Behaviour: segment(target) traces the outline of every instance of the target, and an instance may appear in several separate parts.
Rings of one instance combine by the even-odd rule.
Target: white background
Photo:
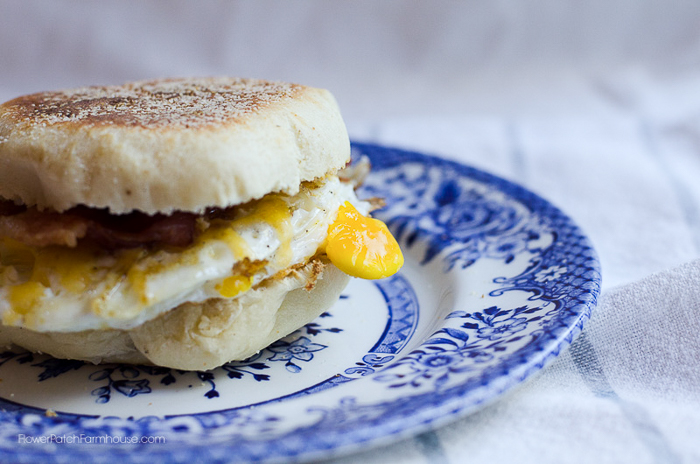
[[[1,0],[0,5],[0,98],[4,100],[21,93],[89,84],[114,84],[129,80],[165,76],[226,74],[293,81],[331,89],[339,100],[349,123],[406,115],[485,113],[545,114],[601,110],[638,111],[661,102],[674,106],[667,111],[676,115],[697,107],[698,92],[688,96],[687,79],[697,78],[700,67],[700,5],[693,1],[634,0],[542,1],[347,1],[170,1]],[[664,89],[657,95],[641,95],[647,87]]]

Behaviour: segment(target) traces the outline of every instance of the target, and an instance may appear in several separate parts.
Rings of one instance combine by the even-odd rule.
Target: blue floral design
[[[34,358],[33,354],[29,352],[25,351],[18,351],[6,350],[0,354],[0,366],[1,366],[10,361],[13,360],[19,364],[24,364],[28,363],[33,362]]]
[[[96,401],[99,403],[106,403],[110,401],[113,392],[117,392],[127,397],[133,397],[137,395],[151,392],[148,379],[136,379],[140,374],[139,368],[125,366],[116,366],[98,370],[89,375],[89,379],[93,381],[106,381],[106,385],[93,389],[91,394],[97,397]],[[119,379],[115,379],[115,374],[120,374],[123,378]]]
[[[133,365],[108,365],[90,373],[87,378],[94,382],[101,382],[102,385],[91,390],[91,395],[96,397],[95,402],[99,404],[108,403],[116,392],[127,398],[151,393],[156,386],[151,382],[160,377],[158,383],[167,386],[175,383],[181,378],[186,378],[194,375],[202,383],[210,387],[202,396],[210,399],[219,398],[220,394],[216,387],[217,375],[224,372],[228,379],[238,380],[248,376],[258,382],[270,381],[270,375],[259,372],[271,368],[265,361],[286,361],[285,367],[289,372],[298,373],[303,369],[293,360],[308,362],[313,359],[313,353],[327,347],[312,342],[300,333],[315,336],[322,333],[338,334],[343,330],[336,327],[323,327],[319,322],[312,322],[301,328],[289,336],[243,361],[233,361],[225,364],[217,370],[189,372],[155,366]],[[0,366],[10,361],[44,369],[37,376],[39,381],[44,381],[87,366],[86,362],[51,358],[34,363],[35,355],[29,352],[8,350],[0,354]],[[322,319],[333,317],[328,311],[321,315]]]
[[[482,327],[477,329],[478,337],[481,338],[491,340],[497,340],[504,338],[526,329],[528,322],[526,318],[515,318],[514,320],[498,322],[490,326]]]
[[[502,195],[495,195],[489,186],[476,183],[457,172],[416,168],[408,163],[375,182],[368,182],[365,188],[370,195],[386,198],[388,206],[384,209],[388,223],[393,229],[398,239],[403,239],[409,247],[419,241],[427,246],[421,263],[426,264],[446,250],[445,264],[448,271],[457,265],[465,269],[483,257],[502,260],[506,264],[511,263],[517,255],[525,250],[534,251],[540,250],[543,227],[540,217],[532,215],[528,208],[515,199]],[[435,184],[438,176],[440,187],[436,189],[427,188],[431,183]],[[413,196],[407,209],[405,202],[412,192]]]
[[[375,354],[369,354],[364,356],[361,362],[357,362],[355,366],[347,369],[343,372],[347,375],[357,375],[364,376],[373,373],[378,369],[381,369],[387,363],[393,360],[395,357],[391,355],[387,356],[379,356]]]
[[[390,382],[390,388],[398,388],[408,386],[412,388],[420,387],[425,383],[430,383],[433,387],[442,388],[452,375],[471,371],[475,368],[468,363],[469,358],[463,351],[452,348],[434,347],[414,352],[409,372],[396,373],[396,368],[377,376],[375,380],[382,382]],[[394,366],[402,366],[401,363]]]
[[[470,319],[476,322],[466,322],[460,327],[471,330],[476,329],[476,337],[489,340],[498,340],[509,336],[526,329],[528,324],[541,319],[539,315],[531,317],[519,317],[518,315],[538,312],[542,309],[538,307],[531,308],[527,306],[506,310],[503,310],[496,306],[492,306],[480,311],[472,314],[461,311],[454,312],[447,316],[448,319],[457,317],[461,318]]]
[[[253,377],[253,379],[259,382],[262,381],[270,381],[270,375],[253,372],[252,370],[259,371],[271,368],[267,364],[258,361],[263,355],[264,351],[261,351],[245,360],[236,362],[230,362],[225,364],[220,368],[227,372],[227,376],[232,379],[241,379],[247,374]]]
[[[416,387],[427,381],[433,381],[435,388],[444,388],[450,378],[471,372],[478,368],[479,364],[486,363],[498,359],[498,354],[507,350],[508,345],[521,342],[524,338],[517,334],[527,329],[528,325],[542,320],[542,308],[538,306],[525,306],[509,309],[502,309],[496,305],[475,312],[455,311],[449,314],[445,320],[460,319],[465,321],[458,327],[448,327],[438,330],[422,346],[386,369],[383,374],[375,377],[376,382],[389,382],[392,388],[409,386]]]
[[[375,381],[388,383],[390,388],[397,388],[406,387],[415,388],[430,384],[435,388],[443,388],[454,375],[467,373],[475,370],[475,363],[489,361],[492,357],[478,341],[470,341],[469,334],[461,330],[446,328],[438,331],[418,349],[413,351],[390,366],[374,377]]]
[[[306,337],[301,337],[291,343],[281,340],[271,345],[267,349],[275,354],[267,359],[270,361],[286,361],[285,367],[288,371],[296,373],[301,371],[301,367],[295,364],[293,360],[308,362],[312,360],[314,356],[313,353],[327,348],[328,346],[310,342],[312,341]]]
[[[502,185],[500,193],[493,190],[494,179],[483,173],[470,171],[466,177],[464,168],[445,169],[444,163],[426,165],[409,153],[399,166],[390,162],[389,172],[365,187],[370,194],[386,198],[388,206],[382,211],[397,234],[409,248],[420,242],[424,249],[422,263],[426,264],[441,256],[447,272],[457,268],[468,268],[483,259],[500,261],[506,266],[525,261],[525,269],[509,276],[497,276],[493,281],[499,287],[488,295],[496,298],[508,292],[527,292],[532,303],[515,308],[491,306],[475,312],[456,311],[447,316],[446,322],[461,319],[463,324],[456,326],[448,323],[421,346],[385,369],[373,379],[387,384],[392,388],[414,388],[431,384],[437,390],[469,378],[472,371],[482,372],[478,365],[499,365],[506,359],[516,362],[536,352],[548,337],[562,330],[571,330],[571,317],[585,319],[597,292],[600,276],[594,253],[584,238],[560,212],[531,194],[511,185]],[[386,157],[372,159],[384,167]]]
[[[567,268],[563,266],[551,266],[541,270],[535,274],[535,280],[539,282],[544,282],[555,281],[567,272]]]

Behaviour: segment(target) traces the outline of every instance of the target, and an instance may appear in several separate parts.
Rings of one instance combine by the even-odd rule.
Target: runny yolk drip
[[[361,215],[349,202],[345,202],[339,209],[337,219],[329,226],[326,252],[331,262],[342,271],[349,275],[365,279],[379,279],[393,275],[403,266],[404,259],[398,244],[384,223],[379,220]]]

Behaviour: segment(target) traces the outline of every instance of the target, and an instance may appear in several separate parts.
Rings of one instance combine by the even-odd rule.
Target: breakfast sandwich
[[[184,370],[205,370],[248,357],[314,319],[335,302],[351,276],[376,280],[393,274],[404,264],[400,249],[383,222],[369,217],[372,203],[358,199],[346,167],[350,157],[349,139],[335,100],[328,91],[294,84],[235,78],[191,78],[136,82],[120,86],[92,87],[26,95],[0,105],[0,343],[64,358],[98,362],[144,363]]]

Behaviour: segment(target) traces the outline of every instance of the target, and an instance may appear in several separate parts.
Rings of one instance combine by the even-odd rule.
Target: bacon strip
[[[77,207],[62,213],[46,211],[40,212],[35,208],[13,207],[11,202],[0,201],[0,235],[11,238],[31,246],[42,247],[52,245],[75,247],[80,239],[87,239],[107,249],[128,248],[158,244],[183,247],[193,242],[196,228],[196,214],[177,212],[170,215],[157,215],[151,216],[138,212],[122,215],[111,215],[105,210]]]
[[[11,238],[31,246],[61,245],[75,247],[79,238],[83,238],[86,234],[88,226],[88,221],[78,217],[56,213],[41,213],[33,209],[16,214],[0,217],[0,235]]]
[[[176,212],[170,215],[157,214],[152,216],[139,212],[122,215],[111,215],[108,210],[78,206],[61,213],[50,211],[39,211],[34,207],[26,207],[0,197],[0,237],[8,237],[31,246],[41,247],[53,245],[73,247],[77,246],[79,240],[87,240],[98,244],[106,249],[133,248],[141,246],[160,245],[183,247],[191,244],[195,238],[197,218],[201,217],[207,220],[228,219],[235,216],[237,207],[219,208],[215,207],[208,210],[202,215],[183,212]],[[355,184],[361,183],[370,168],[367,160],[352,172],[345,168],[341,180]],[[383,206],[383,201],[377,198],[369,199],[373,209]]]

